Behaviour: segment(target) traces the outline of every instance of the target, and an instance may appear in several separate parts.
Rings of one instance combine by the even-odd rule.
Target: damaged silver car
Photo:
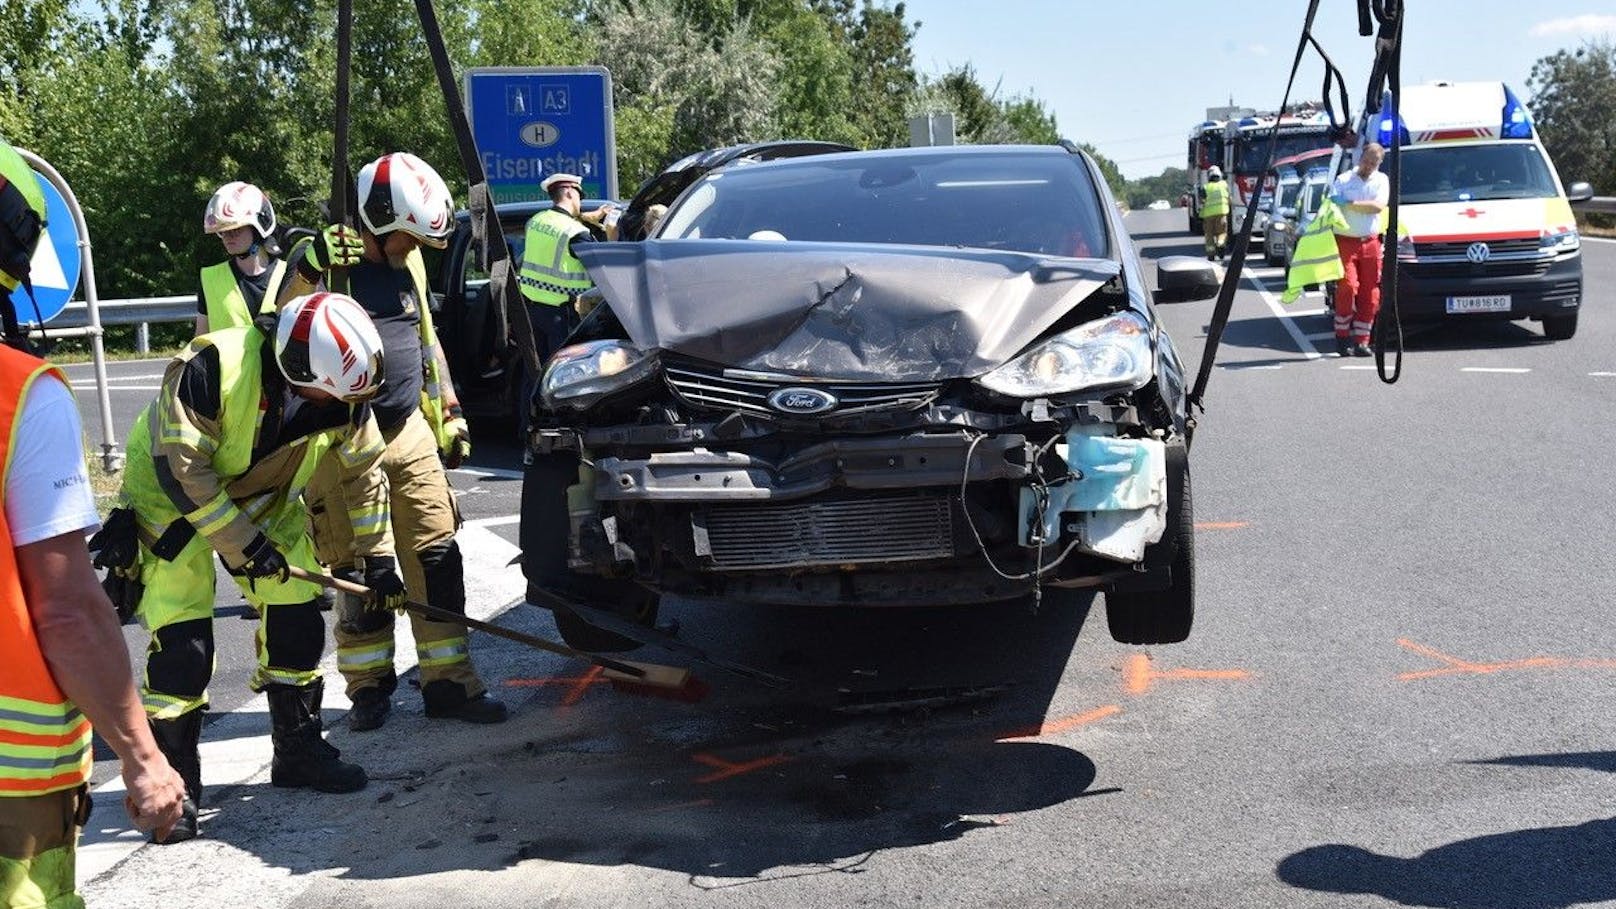
[[[580,610],[556,609],[559,628],[572,645],[598,650],[633,644],[587,620],[606,613],[649,625],[661,595],[722,598],[747,603],[870,607],[1015,602],[1081,588],[1104,590],[1111,634],[1128,643],[1167,643],[1188,637],[1194,612],[1193,531],[1184,366],[1156,315],[1140,261],[1096,164],[1074,145],[949,147],[824,154],[714,169],[682,191],[652,240],[592,246],[580,255],[597,285],[589,314],[544,375],[523,508],[524,566],[532,585],[570,597]],[[1157,299],[1205,299],[1217,291],[1211,265],[1183,256],[1159,262]]]

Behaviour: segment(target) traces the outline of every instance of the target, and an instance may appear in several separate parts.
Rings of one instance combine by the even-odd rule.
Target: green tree
[[[1607,40],[1590,42],[1575,50],[1562,50],[1536,61],[1528,83],[1533,93],[1532,108],[1541,137],[1563,178],[1569,181],[1587,180],[1599,194],[1616,194],[1616,43]]]

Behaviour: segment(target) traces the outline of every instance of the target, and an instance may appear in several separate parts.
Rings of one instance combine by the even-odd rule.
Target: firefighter
[[[284,281],[286,263],[278,257],[280,252],[274,236],[276,217],[270,199],[256,186],[238,180],[221,186],[208,201],[203,220],[203,233],[218,236],[230,259],[201,269],[195,334],[200,335],[213,330],[247,324],[265,308],[266,302],[272,306]]]
[[[1217,261],[1222,257],[1227,238],[1228,218],[1230,210],[1230,196],[1220,168],[1215,165],[1208,170],[1208,183],[1201,189],[1202,203],[1201,211],[1206,254],[1209,261]]]
[[[465,614],[463,559],[455,537],[459,519],[444,467],[457,468],[470,451],[469,435],[427,305],[431,300],[420,246],[444,247],[454,228],[453,200],[437,171],[412,154],[393,152],[365,165],[357,179],[363,250],[360,261],[346,272],[352,294],[375,322],[388,352],[386,379],[373,407],[386,447],[382,462],[391,494],[393,529],[410,599]],[[390,711],[397,682],[394,666],[394,615],[368,610],[358,598],[338,596],[337,655],[353,707],[347,722],[358,732],[381,727]],[[454,718],[476,723],[499,723],[507,718],[506,706],[488,694],[471,663],[466,628],[411,615],[427,717]],[[310,488],[309,499],[319,554],[335,573],[353,576],[353,550],[342,495],[329,464],[322,466]]]
[[[32,255],[42,234],[46,207],[36,177],[16,151],[0,138],[0,310],[5,311],[5,345],[0,347],[0,552],[0,836],[0,907],[83,907],[75,892],[74,872],[78,833],[89,813],[88,783],[93,765],[91,724],[120,759],[126,809],[137,828],[163,838],[180,817],[185,784],[159,751],[143,715],[114,611],[99,587],[83,537],[100,523],[86,470],[78,415],[65,375],[24,351],[9,295],[28,280]]]
[[[574,244],[615,239],[616,225],[607,223],[615,206],[607,203],[590,212],[582,212],[581,177],[558,172],[544,179],[539,186],[552,200],[552,207],[536,214],[527,222],[519,282],[541,362],[547,361],[562,345],[578,322],[577,296],[594,286],[586,271],[573,252]],[[525,441],[531,417],[532,399],[538,378],[524,374],[519,422],[521,438]],[[524,463],[531,460],[525,453]]]
[[[198,745],[213,663],[214,572],[210,550],[217,551],[260,616],[252,688],[268,697],[273,739],[272,785],[336,793],[357,791],[368,782],[363,768],[340,760],[338,751],[321,738],[322,681],[318,667],[326,635],[313,583],[289,578],[288,566],[318,571],[300,494],[322,455],[336,464],[365,581],[385,608],[401,606],[405,588],[396,571],[381,461],[384,445],[369,402],[381,385],[385,369],[381,337],[356,302],[339,294],[318,293],[294,299],[280,312],[271,337],[254,325],[223,329],[198,337],[168,365],[157,398],[136,418],[119,503],[132,512],[138,542],[138,616],[151,635],[142,694],[158,744],[187,784],[186,811],[170,842],[195,836],[202,791]],[[350,255],[340,232],[333,228],[311,245],[307,255],[322,266]]]

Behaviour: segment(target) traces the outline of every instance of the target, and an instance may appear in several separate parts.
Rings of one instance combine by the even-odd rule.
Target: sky
[[[1267,111],[1280,103],[1307,7],[1307,0],[1127,0],[1101,3],[1094,0],[905,0],[906,19],[920,23],[913,45],[917,71],[936,76],[969,61],[984,87],[999,85],[1000,96],[1031,95],[1055,115],[1063,136],[1092,144],[1132,178],[1156,175],[1169,166],[1184,166],[1188,129],[1205,118],[1205,108],[1230,102]],[[1597,39],[1616,40],[1616,0],[1406,0],[1403,82],[1503,80],[1526,101],[1530,71],[1538,58]],[[1373,55],[1372,39],[1358,36],[1355,0],[1322,0],[1313,34],[1345,75],[1354,121],[1363,102]],[[1318,100],[1324,68],[1311,48],[1301,64],[1294,100]]]

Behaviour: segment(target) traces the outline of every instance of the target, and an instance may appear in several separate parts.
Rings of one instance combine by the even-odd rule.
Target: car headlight
[[[1575,229],[1568,229],[1559,232],[1551,233],[1544,233],[1540,241],[1540,248],[1547,250],[1552,250],[1558,253],[1566,253],[1575,251],[1580,248],[1580,235]]]
[[[601,340],[564,347],[555,353],[546,369],[541,385],[541,390],[545,404],[553,409],[584,409],[605,396],[633,385],[655,374],[656,358],[623,341]]]
[[[995,392],[1017,398],[1032,398],[1102,388],[1133,390],[1146,385],[1153,373],[1153,358],[1148,325],[1142,317],[1132,312],[1124,312],[1082,325],[1050,338],[978,379],[979,384]]]
[[[1277,232],[1282,233],[1286,232],[1290,230],[1290,224],[1284,221],[1276,220],[1269,223],[1269,228]]]

